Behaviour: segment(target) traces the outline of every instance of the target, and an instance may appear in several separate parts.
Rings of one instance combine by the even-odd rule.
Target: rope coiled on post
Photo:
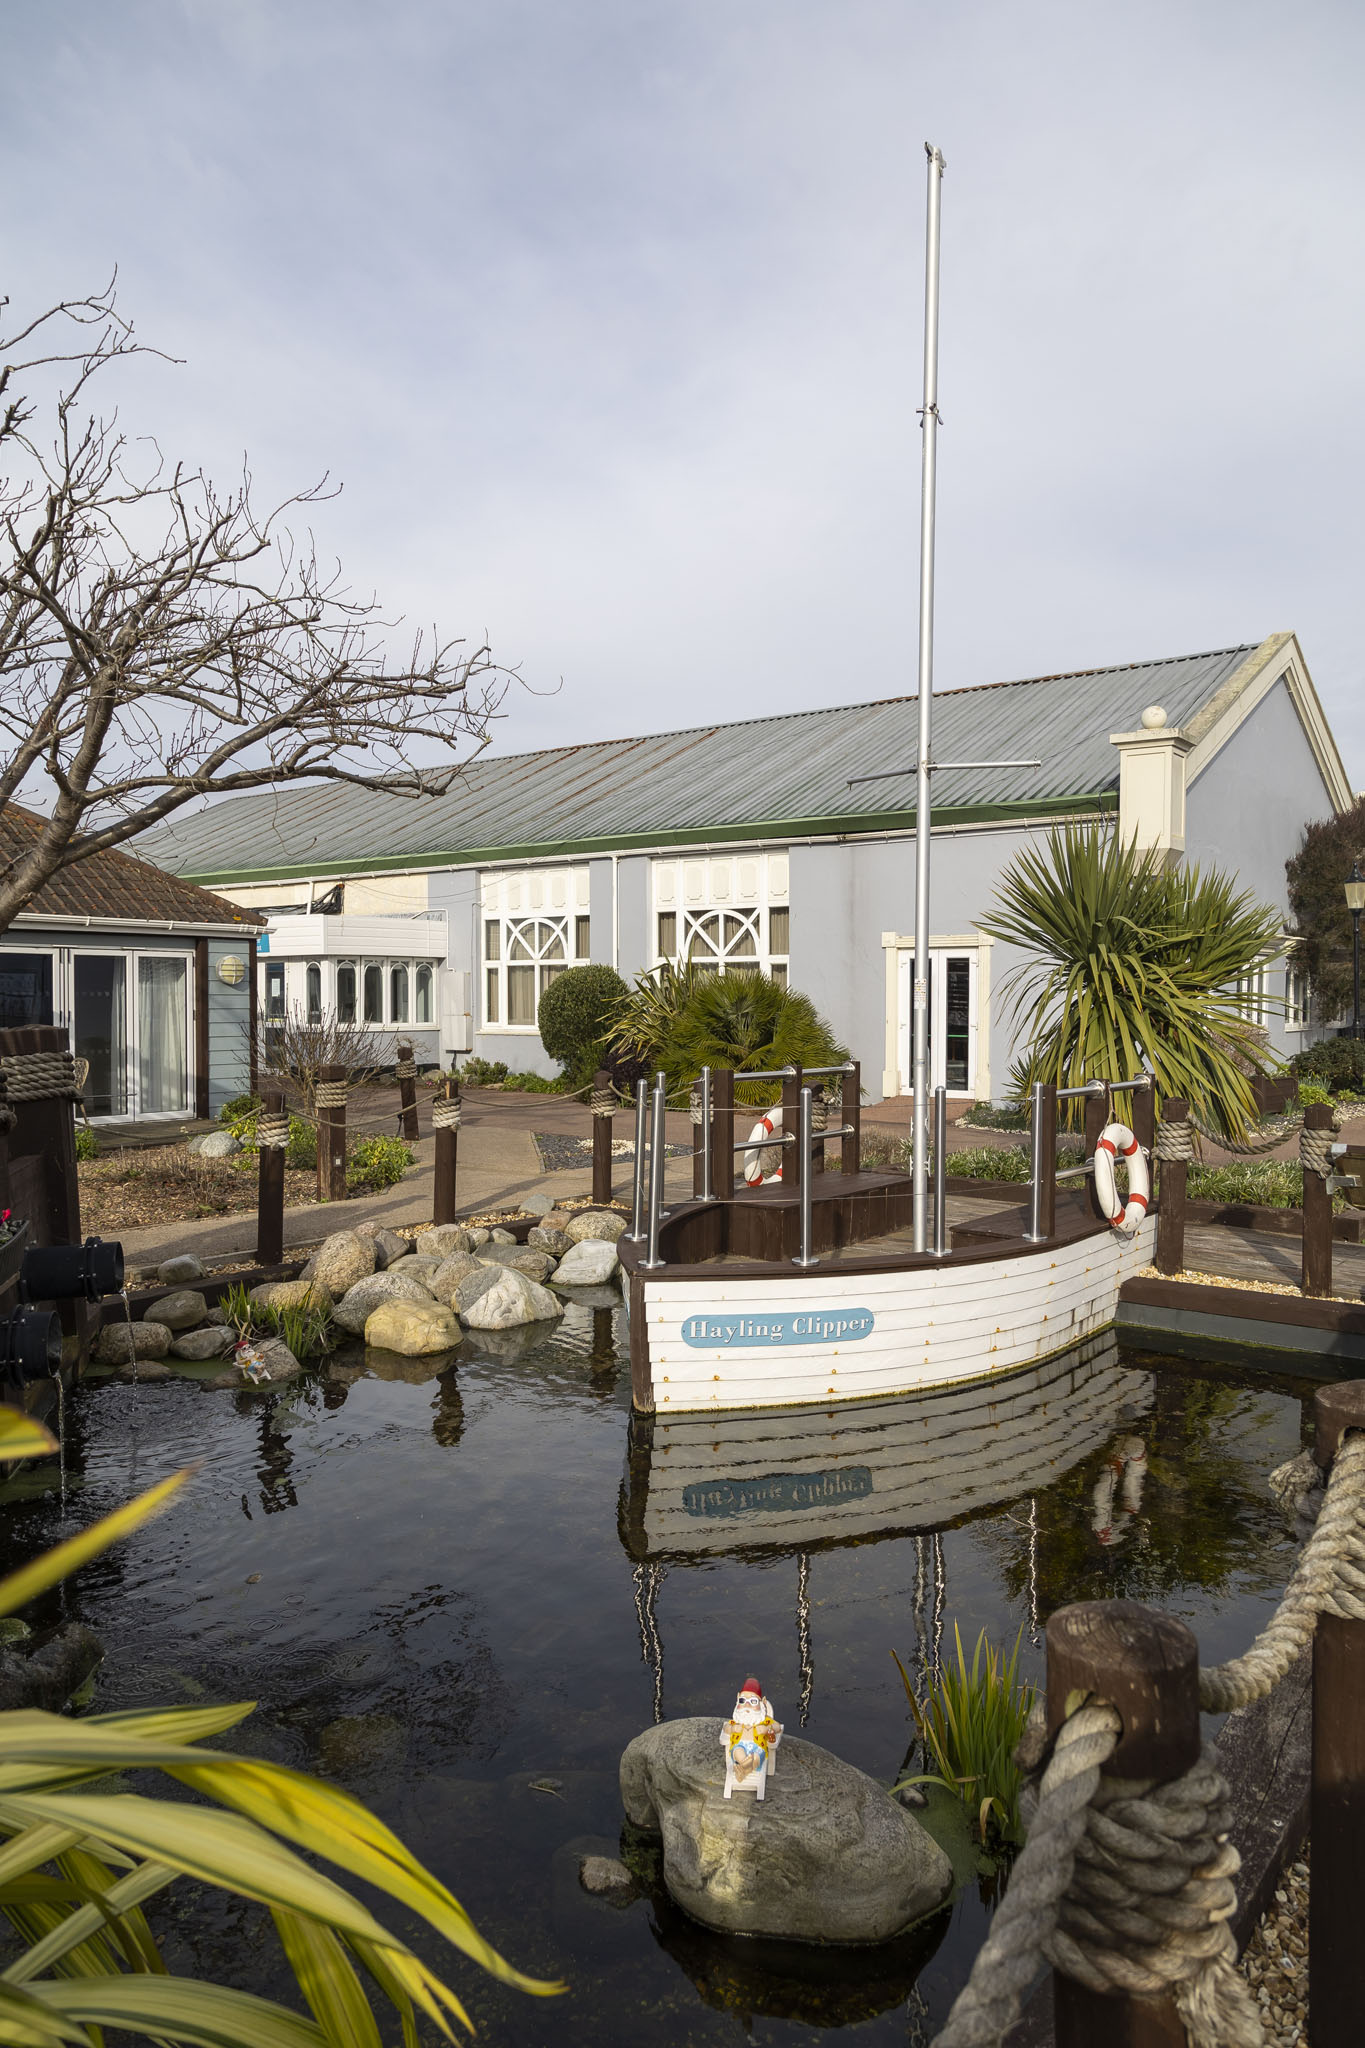
[[[1330,1129],[1314,1129],[1305,1125],[1299,1133],[1299,1151],[1301,1165],[1325,1178],[1332,1172],[1331,1148],[1334,1141],[1334,1132]]]
[[[9,1103],[55,1099],[82,1100],[82,1092],[76,1081],[74,1056],[67,1050],[20,1053],[0,1057],[0,1069],[6,1078]]]
[[[609,1117],[613,1115],[617,1104],[617,1094],[610,1086],[604,1089],[593,1087],[589,1100],[590,1111],[594,1117]]]
[[[437,1098],[432,1105],[432,1125],[435,1130],[458,1128],[461,1118],[461,1103],[459,1099]]]
[[[1194,1127],[1188,1119],[1172,1121],[1162,1121],[1157,1126],[1154,1142],[1154,1154],[1158,1161],[1166,1161],[1174,1163],[1191,1161],[1194,1157]]]
[[[269,1113],[262,1111],[256,1121],[256,1141],[259,1149],[286,1149],[289,1143],[290,1119],[287,1113]]]
[[[345,1108],[348,1097],[348,1084],[344,1081],[323,1081],[316,1084],[314,1092],[314,1106],[318,1109]]]
[[[410,1058],[397,1061],[395,1067],[395,1078],[399,1081],[417,1078],[417,1065],[415,1059]]]

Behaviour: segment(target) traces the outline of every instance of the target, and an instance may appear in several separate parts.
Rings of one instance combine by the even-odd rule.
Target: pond
[[[621,1311],[575,1304],[551,1335],[478,1338],[435,1366],[358,1352],[279,1395],[213,1393],[192,1384],[87,1383],[68,1401],[65,1523],[78,1527],[185,1462],[203,1461],[190,1498],[51,1596],[39,1620],[80,1617],[106,1644],[94,1708],[251,1699],[260,1704],[235,1739],[281,1761],[335,1778],[373,1805],[451,1887],[489,1937],[523,1969],[570,1985],[551,2003],[514,1994],[418,1938],[463,1995],[487,2044],[797,2044],[840,2031],[859,2045],[928,2040],[966,1975],[990,1910],[974,1882],[927,1927],[882,1950],[834,1951],[721,1939],[689,1923],[657,1893],[622,1908],[586,1896],[577,1880],[582,1855],[619,1853],[619,1752],[654,1717],[727,1713],[741,1679],[756,1671],[785,1725],[890,1783],[906,1756],[910,1724],[893,1648],[915,1674],[984,1626],[1041,1674],[1039,1624],[1057,1604],[1113,1594],[1148,1600],[1191,1623],[1208,1662],[1242,1649],[1275,1605],[1293,1548],[1266,1491],[1266,1474],[1305,1442],[1310,1384],[1121,1353],[1112,1340],[989,1388],[812,1414],[644,1422],[631,1416]],[[153,1912],[171,1967],[285,1995],[265,1915],[184,1885]],[[7,1567],[57,1537],[63,1513],[51,1466],[18,1482],[0,1513],[0,1559]]]

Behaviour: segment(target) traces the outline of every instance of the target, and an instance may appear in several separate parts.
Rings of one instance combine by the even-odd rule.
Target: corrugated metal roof
[[[904,697],[475,761],[444,796],[405,798],[333,783],[306,785],[225,801],[145,834],[138,849],[164,866],[202,880],[326,873],[759,836],[871,830],[913,819],[915,778],[850,786],[850,778],[914,762],[917,699]],[[1205,654],[942,692],[935,696],[935,752],[941,759],[1039,758],[1040,768],[943,773],[935,781],[935,816],[1063,810],[1116,790],[1118,762],[1107,735],[1136,727],[1146,704],[1161,702],[1172,725],[1186,724],[1255,649],[1254,643]]]

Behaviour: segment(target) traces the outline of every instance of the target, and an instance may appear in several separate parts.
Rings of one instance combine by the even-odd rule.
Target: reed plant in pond
[[[1014,1757],[1034,1704],[1035,1688],[1017,1675],[1022,1629],[1010,1654],[987,1643],[984,1630],[979,1634],[969,1666],[958,1627],[954,1625],[956,1662],[946,1662],[920,1701],[900,1656],[892,1652],[903,1682],[919,1741],[924,1769],[896,1787],[928,1783],[941,1785],[959,1797],[982,1843],[1014,1848],[1024,1840],[1019,1801],[1023,1777]]]

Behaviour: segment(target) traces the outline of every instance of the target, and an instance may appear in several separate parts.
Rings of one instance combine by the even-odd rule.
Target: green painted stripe
[[[378,853],[363,859],[281,864],[268,867],[177,871],[202,886],[410,870],[435,870],[453,866],[494,866],[512,859],[540,858],[548,862],[570,858],[687,845],[805,837],[836,839],[891,830],[903,832],[913,829],[916,813],[912,810],[811,819],[786,819],[645,834],[604,835],[573,840],[517,843],[464,849],[435,849],[419,854],[389,855]],[[1080,812],[1112,812],[1118,809],[1117,791],[1109,791],[1031,801],[961,806],[935,811],[935,830],[971,823],[1007,823],[1029,818],[1063,817]]]

